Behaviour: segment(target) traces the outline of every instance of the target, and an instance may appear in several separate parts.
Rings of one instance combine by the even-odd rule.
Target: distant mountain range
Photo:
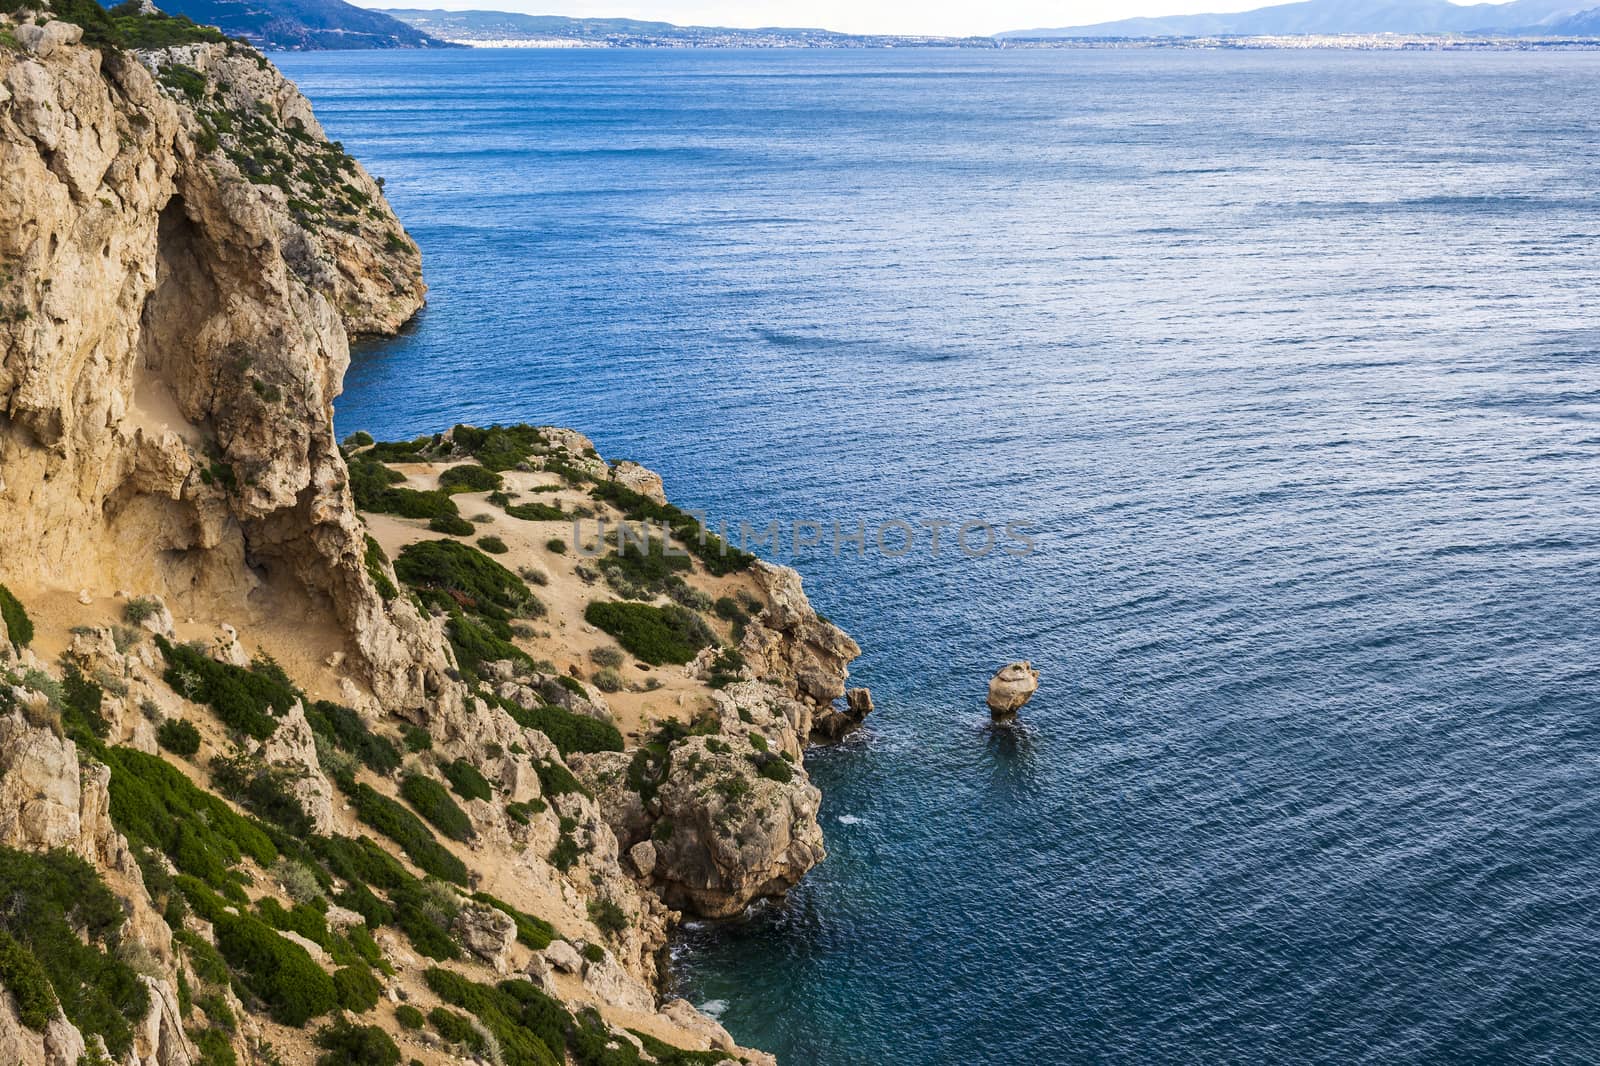
[[[384,13],[436,37],[455,42],[482,44],[532,41],[618,47],[876,47],[903,44],[994,47],[992,38],[930,38],[907,35],[858,35],[813,28],[744,28],[693,26],[619,18],[578,18],[524,14],[489,10],[381,9]]]
[[[167,13],[184,15],[201,24],[216,26],[229,36],[245,38],[263,48],[285,50],[332,49],[419,48],[446,47],[450,45],[388,15],[338,0],[158,0],[158,6]]]
[[[1240,13],[1130,19],[1087,26],[1011,31],[996,35],[1000,39],[1187,37],[1288,35],[1481,33],[1502,35],[1579,34],[1592,33],[1600,18],[1600,8],[1594,8],[1594,0],[1522,0],[1501,4],[1456,5],[1446,0],[1309,0]]]

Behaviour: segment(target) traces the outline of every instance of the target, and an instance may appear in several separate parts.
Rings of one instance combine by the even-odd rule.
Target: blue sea
[[[675,953],[677,990],[789,1064],[1600,1062],[1600,312],[1600,54],[611,51],[286,54],[328,129],[376,172],[423,251],[431,302],[405,336],[359,347],[336,411],[340,428],[399,438],[469,420],[564,423],[663,473],[674,499],[733,523],[822,522],[822,546],[770,554],[803,570],[814,603],[864,645],[855,673],[879,705],[870,727],[840,747],[811,753],[831,855],[788,900],[737,924],[691,928]],[[1030,658],[1044,684],[1015,727],[992,727],[981,701],[992,670]],[[961,522],[1019,523],[1038,536],[1033,555],[964,555],[949,540]],[[890,523],[951,522],[936,556],[924,528],[900,555],[829,544],[834,521],[845,534]]]

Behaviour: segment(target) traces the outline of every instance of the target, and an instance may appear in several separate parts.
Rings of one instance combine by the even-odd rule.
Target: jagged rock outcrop
[[[351,657],[383,699],[421,704],[430,681],[447,668],[423,620],[403,602],[388,611],[364,576],[362,535],[333,438],[331,403],[348,362],[347,331],[394,329],[415,311],[423,297],[418,255],[369,175],[324,138],[304,98],[255,52],[241,45],[203,44],[138,55],[75,45],[73,31],[48,22],[31,54],[0,52],[0,387],[0,567],[46,587],[100,589],[136,585],[179,603],[269,595],[289,606],[333,612],[350,634]]]
[[[800,575],[792,569],[758,560],[751,569],[768,604],[746,629],[740,649],[759,677],[774,680],[814,706],[824,706],[844,695],[849,663],[861,654],[860,646],[839,628],[816,614],[804,592]]]

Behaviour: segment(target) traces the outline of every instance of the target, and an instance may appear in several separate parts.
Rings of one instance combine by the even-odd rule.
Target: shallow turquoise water
[[[739,925],[693,931],[678,956],[680,986],[745,1040],[800,1063],[1593,1061],[1600,1058],[1600,664],[1600,328],[1595,319],[1600,56],[1155,53],[672,53],[615,51],[281,56],[330,129],[377,172],[424,251],[431,305],[409,334],[359,351],[337,411],[341,428],[401,437],[467,419],[568,423],[662,472],[675,499],[736,521],[1029,520],[1042,538],[1034,557],[801,555],[813,599],[867,648],[857,670],[881,708],[869,731],[807,761],[823,790],[831,856],[790,900]],[[1034,659],[1046,685],[1016,730],[992,730],[979,702],[989,671],[1014,656]]]

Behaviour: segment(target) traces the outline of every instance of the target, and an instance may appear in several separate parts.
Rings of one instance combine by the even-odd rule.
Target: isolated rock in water
[[[1039,685],[1039,672],[1033,669],[1030,662],[1022,661],[1003,666],[992,678],[989,685],[987,703],[994,716],[1008,716],[1014,714],[1031,700]]]

